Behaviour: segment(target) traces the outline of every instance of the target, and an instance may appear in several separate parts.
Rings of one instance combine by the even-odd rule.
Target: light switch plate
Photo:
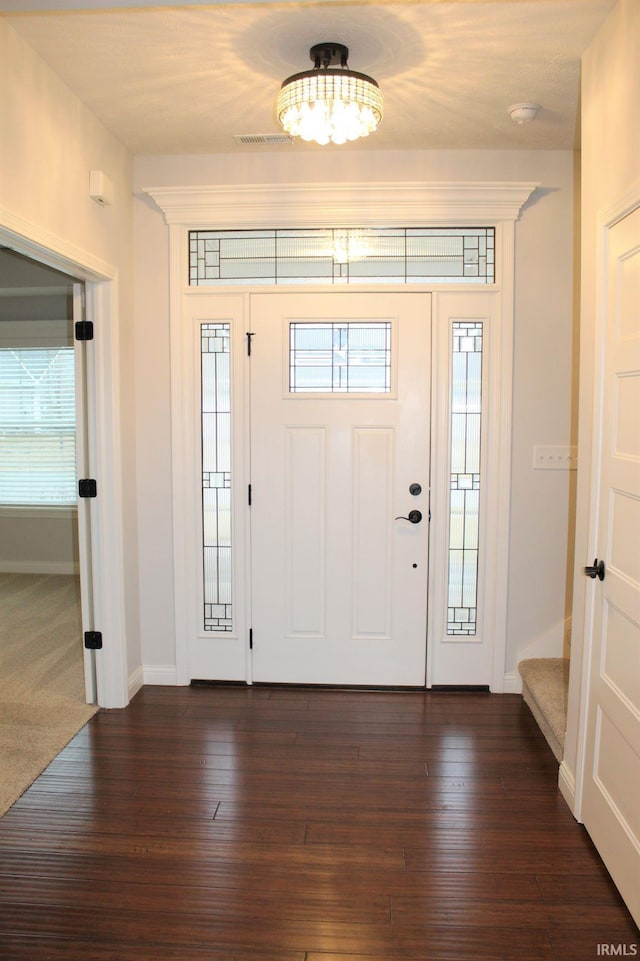
[[[533,462],[534,469],[549,470],[575,470],[577,466],[577,447],[573,446],[550,446],[534,445]]]

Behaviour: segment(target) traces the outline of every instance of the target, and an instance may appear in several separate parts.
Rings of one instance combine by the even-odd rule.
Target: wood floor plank
[[[94,939],[89,943],[73,939],[52,943],[48,939],[26,936],[10,936],[0,942],[5,952],[4,957],[13,961],[81,961],[213,961],[209,945],[182,945],[178,948],[153,944],[149,945],[133,942],[118,941],[116,954],[113,942],[99,943]],[[216,948],[215,961],[305,961],[305,951],[267,953],[262,947],[247,950],[231,947],[227,949]]]
[[[261,892],[268,886],[270,892],[310,889],[314,891],[347,898],[355,892],[375,892],[391,890],[398,896],[431,898],[442,901],[471,899],[513,901],[542,901],[538,879],[533,875],[492,874],[490,887],[483,873],[434,871],[408,874],[400,863],[394,868],[388,865],[360,864],[305,863],[296,865],[287,862],[281,866],[253,864],[248,872],[222,859],[197,863],[197,870],[189,858],[153,858],[154,884],[198,885],[209,892],[220,888],[231,889],[239,887],[248,892]],[[16,878],[30,879],[41,878],[81,879],[85,885],[106,877],[115,883],[148,884],[150,871],[148,859],[132,856],[95,855],[75,852],[67,858],[57,853],[31,851],[26,855],[19,851],[4,851],[0,865],[0,884],[12,884]],[[599,891],[599,901],[619,905],[619,899],[607,898]]]
[[[480,694],[377,692],[205,685],[188,688],[144,688],[124,711],[100,711],[0,821],[0,957],[5,961],[376,961],[592,961],[598,943],[630,941],[636,929],[584,828],[575,822],[557,789],[558,766],[520,697]]]
[[[184,883],[179,886],[167,883],[150,885],[130,882],[95,879],[92,883],[93,895],[102,912],[117,912],[125,905],[135,903],[137,911],[155,913],[164,917],[185,916],[204,922],[210,919],[220,919],[240,924],[249,914],[256,919],[276,917],[287,921],[324,920],[328,925],[352,922],[374,925],[389,925],[391,918],[390,897],[357,892],[336,894],[326,891],[288,890],[286,898],[278,891],[267,889],[258,890],[241,886],[215,891],[199,885]],[[85,896],[85,883],[79,879],[42,878],[37,881],[13,875],[0,885],[0,897],[8,912],[15,906],[35,901],[40,908],[53,907],[63,910],[66,905],[76,903]]]

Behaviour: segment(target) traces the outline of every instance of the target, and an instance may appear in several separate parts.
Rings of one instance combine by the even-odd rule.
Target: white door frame
[[[118,315],[118,281],[116,268],[85,250],[0,207],[0,242],[21,254],[85,282],[87,318],[94,321],[94,340],[88,353],[87,432],[91,472],[98,479],[99,495],[91,504],[91,570],[81,561],[81,583],[84,594],[91,590],[93,603],[93,623],[87,623],[89,609],[83,601],[83,630],[100,629],[104,635],[105,647],[95,655],[95,694],[98,705],[107,708],[125,707],[129,701],[123,570],[123,545],[119,382]],[[91,681],[88,677],[88,692],[94,693]]]
[[[237,229],[334,226],[496,226],[496,283],[488,289],[500,296],[499,325],[492,342],[489,373],[495,431],[484,472],[488,480],[485,558],[495,576],[484,584],[485,631],[493,640],[492,692],[519,691],[517,676],[505,674],[511,451],[515,222],[538,183],[460,183],[254,185],[203,187],[151,187],[143,189],[163,212],[169,228],[172,414],[175,616],[177,684],[189,684],[187,657],[188,594],[184,573],[189,562],[185,518],[193,511],[185,466],[192,453],[184,447],[193,429],[185,420],[184,398],[189,390],[188,375],[193,361],[184,355],[181,303],[185,292],[198,290],[188,287],[187,248],[189,228]],[[462,285],[446,285],[445,290],[462,289]],[[235,288],[217,288],[222,292],[239,291]],[[428,663],[427,684],[431,683]],[[437,291],[439,284],[427,289]],[[210,296],[213,288],[204,288]]]

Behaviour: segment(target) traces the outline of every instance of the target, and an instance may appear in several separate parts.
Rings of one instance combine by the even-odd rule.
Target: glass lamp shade
[[[376,81],[366,75],[346,69],[330,69],[312,70],[297,74],[284,81],[278,96],[277,107],[278,119],[285,131],[306,141],[314,141],[322,145],[329,143],[341,144],[366,136],[375,131],[383,116],[383,98]]]

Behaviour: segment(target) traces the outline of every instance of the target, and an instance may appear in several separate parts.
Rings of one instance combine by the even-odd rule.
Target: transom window
[[[381,283],[404,284],[442,283],[493,284],[495,279],[495,229],[491,227],[413,227],[409,228],[347,228],[279,229],[234,231],[194,230],[189,232],[189,285],[196,286],[237,285],[334,284]]]

